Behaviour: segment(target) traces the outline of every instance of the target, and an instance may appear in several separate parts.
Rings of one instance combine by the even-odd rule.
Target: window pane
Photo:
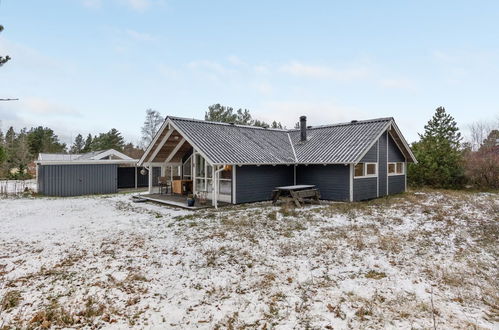
[[[191,176],[191,168],[192,156],[190,159],[189,157],[183,165],[183,175],[189,177]]]
[[[395,173],[395,164],[393,163],[389,163],[388,166],[388,173],[391,174]]]
[[[203,157],[201,155],[197,154],[196,155],[196,176],[200,177],[204,177],[205,175],[204,169],[205,170],[204,166],[205,162]]]
[[[403,170],[404,166],[403,168],[403,163],[397,163],[397,173],[402,174],[403,174]]]
[[[364,174],[364,163],[360,163],[355,166],[355,176],[363,176]]]
[[[367,164],[366,173],[368,175],[376,175],[376,164]]]

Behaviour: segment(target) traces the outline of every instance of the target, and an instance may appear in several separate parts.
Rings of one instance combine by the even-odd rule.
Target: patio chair
[[[159,193],[162,194],[163,194],[163,190],[165,191],[164,194],[171,194],[171,182],[168,177],[164,176],[159,176],[158,179]]]

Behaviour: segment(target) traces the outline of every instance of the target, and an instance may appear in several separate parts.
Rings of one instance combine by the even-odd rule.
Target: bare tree
[[[161,126],[165,119],[158,111],[150,109],[146,109],[146,118],[143,125],[141,130],[142,134],[141,143],[145,149],[152,141],[157,132]]]
[[[469,134],[468,141],[473,151],[477,151],[479,149],[483,142],[489,135],[493,130],[498,128],[499,124],[499,118],[497,124],[492,121],[478,121],[471,123],[468,127]]]

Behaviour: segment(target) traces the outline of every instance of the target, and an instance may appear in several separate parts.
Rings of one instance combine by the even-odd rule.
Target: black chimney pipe
[[[306,120],[306,116],[301,116],[300,119],[300,125],[301,137],[301,141],[306,141],[307,139],[307,129]]]

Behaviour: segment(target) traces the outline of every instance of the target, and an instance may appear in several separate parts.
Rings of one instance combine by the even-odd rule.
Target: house
[[[235,204],[269,200],[274,187],[298,184],[314,184],[320,191],[322,199],[342,201],[360,201],[402,192],[406,190],[406,168],[408,162],[417,162],[393,118],[383,118],[312,127],[306,125],[306,116],[301,116],[299,129],[274,129],[173,117],[167,118],[137,165],[147,168],[161,167],[161,174],[192,181],[194,194],[204,194],[216,206],[219,201]],[[149,193],[155,193],[153,172],[149,171]]]
[[[53,196],[74,196],[92,194],[115,193],[120,188],[129,188],[144,187],[148,185],[148,181],[147,176],[140,174],[141,169],[136,166],[137,160],[133,159],[122,153],[113,149],[97,151],[81,154],[56,154],[40,153],[38,159],[35,161],[36,165],[38,192],[44,195]],[[155,171],[159,173],[159,168]]]

